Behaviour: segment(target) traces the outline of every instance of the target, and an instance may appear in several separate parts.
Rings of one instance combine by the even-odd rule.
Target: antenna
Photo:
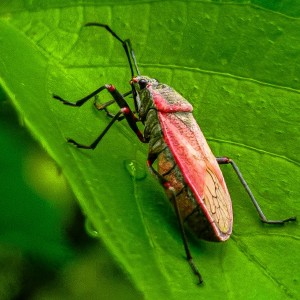
[[[85,26],[93,26],[102,27],[106,29],[109,32],[118,40],[121,42],[127,56],[131,72],[132,77],[134,77],[134,73],[133,66],[134,63],[134,66],[138,75],[140,75],[140,72],[137,65],[136,58],[129,39],[123,40],[107,25],[105,24],[91,22],[84,25]],[[133,61],[133,65],[132,62],[132,60]]]

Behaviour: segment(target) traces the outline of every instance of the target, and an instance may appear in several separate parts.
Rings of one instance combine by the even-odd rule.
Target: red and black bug
[[[88,145],[79,144],[71,138],[67,141],[79,148],[94,149],[114,123],[125,118],[130,126],[142,143],[149,143],[148,158],[147,162],[149,169],[162,185],[175,209],[188,262],[201,284],[202,278],[192,259],[187,240],[184,223],[197,237],[210,241],[224,241],[228,239],[232,231],[233,218],[231,201],[230,196],[218,164],[231,164],[239,179],[249,195],[257,211],[262,222],[270,224],[280,224],[290,221],[295,221],[296,217],[279,220],[268,220],[265,216],[234,161],[226,157],[214,157],[192,113],[193,109],[192,105],[177,92],[168,85],[161,83],[157,80],[140,74],[130,40],[122,40],[108,25],[96,23],[89,23],[84,26],[94,26],[103,27],[123,45],[130,67],[132,78],[130,82],[131,90],[123,95],[112,85],[108,84],[104,85],[85,97],[75,102],[70,102],[56,95],[52,96],[56,99],[67,105],[79,107],[105,89],[112,95],[113,99],[101,105],[94,101],[95,107],[99,110],[105,110],[108,116],[112,118],[108,125],[92,144]],[[115,102],[121,108],[114,116],[106,108]],[[131,109],[124,98],[131,94],[134,100],[135,114]],[[139,131],[136,122],[142,122],[144,126],[144,133]],[[157,161],[157,170],[153,166],[153,162]],[[138,75],[134,76],[134,67]]]

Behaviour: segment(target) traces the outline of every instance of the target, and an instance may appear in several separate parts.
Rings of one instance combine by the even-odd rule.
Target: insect
[[[98,144],[115,122],[125,119],[132,130],[142,143],[148,143],[149,147],[147,163],[150,172],[154,175],[164,188],[174,208],[177,217],[187,259],[193,272],[198,278],[199,284],[203,281],[202,277],[192,258],[187,239],[185,225],[199,238],[210,241],[220,242],[228,239],[232,231],[233,217],[231,199],[220,169],[218,164],[230,164],[244,187],[256,209],[262,222],[270,224],[282,224],[289,221],[296,221],[296,216],[279,220],[270,220],[266,218],[255,198],[234,161],[227,157],[214,157],[192,113],[193,109],[192,105],[171,87],[147,76],[141,76],[133,50],[129,39],[123,40],[107,25],[98,23],[88,23],[84,26],[91,26],[102,27],[121,43],[126,53],[131,73],[131,90],[125,94],[121,94],[114,85],[106,84],[76,102],[70,102],[57,95],[53,95],[54,98],[69,106],[79,107],[90,99],[95,98],[94,105],[96,109],[105,111],[111,120],[101,134],[89,145],[81,144],[72,139],[66,140],[78,148],[89,149],[95,149]],[[103,104],[99,104],[94,96],[106,89],[111,95],[113,99]],[[116,102],[120,109],[115,115],[109,112],[107,107]],[[134,112],[124,98],[130,95],[134,98]],[[136,123],[141,121],[144,125],[144,131],[142,134]],[[157,160],[157,169],[152,165]]]

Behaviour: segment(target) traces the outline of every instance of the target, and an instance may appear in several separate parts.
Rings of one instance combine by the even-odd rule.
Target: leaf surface
[[[186,261],[174,214],[161,188],[146,170],[147,145],[141,145],[123,122],[114,125],[95,151],[78,150],[66,143],[64,138],[69,137],[83,143],[91,143],[110,120],[104,114],[95,110],[91,102],[80,108],[67,107],[52,99],[53,92],[70,100],[77,100],[106,83],[114,83],[121,92],[129,91],[130,73],[121,44],[100,28],[81,28],[84,23],[94,21],[108,24],[123,38],[130,37],[142,72],[172,86],[186,97],[194,106],[194,113],[216,156],[229,156],[235,159],[266,214],[270,218],[283,218],[299,214],[299,138],[300,20],[293,17],[299,8],[292,10],[282,1],[281,10],[271,5],[265,9],[261,3],[228,2],[168,1],[127,2],[109,1],[99,4],[93,2],[71,1],[67,4],[57,1],[13,1],[0,3],[0,83],[9,95],[21,116],[32,133],[58,163],[69,181],[87,217],[116,260],[130,276],[137,290],[141,291],[146,299],[190,299],[198,297],[213,299],[296,299],[299,294],[299,233],[298,223],[281,226],[267,226],[260,223],[250,202],[229,166],[223,168],[233,202],[235,224],[232,238],[224,244],[216,244],[190,239],[191,252],[205,280],[204,287],[198,287]],[[138,178],[133,178],[129,173],[132,161],[137,162],[140,171]],[[105,102],[110,98],[103,91],[98,100]]]

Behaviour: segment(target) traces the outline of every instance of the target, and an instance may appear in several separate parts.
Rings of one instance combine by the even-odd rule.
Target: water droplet
[[[144,163],[143,165],[134,160],[126,159],[128,160],[124,160],[124,165],[126,169],[131,176],[132,177],[137,180],[141,180],[145,178],[147,175],[146,169]]]
[[[91,220],[87,218],[85,221],[85,227],[86,231],[88,234],[90,236],[94,238],[98,238],[100,236],[99,232],[95,227]]]
[[[228,60],[226,58],[222,58],[221,60],[221,64],[224,66],[228,64]]]

